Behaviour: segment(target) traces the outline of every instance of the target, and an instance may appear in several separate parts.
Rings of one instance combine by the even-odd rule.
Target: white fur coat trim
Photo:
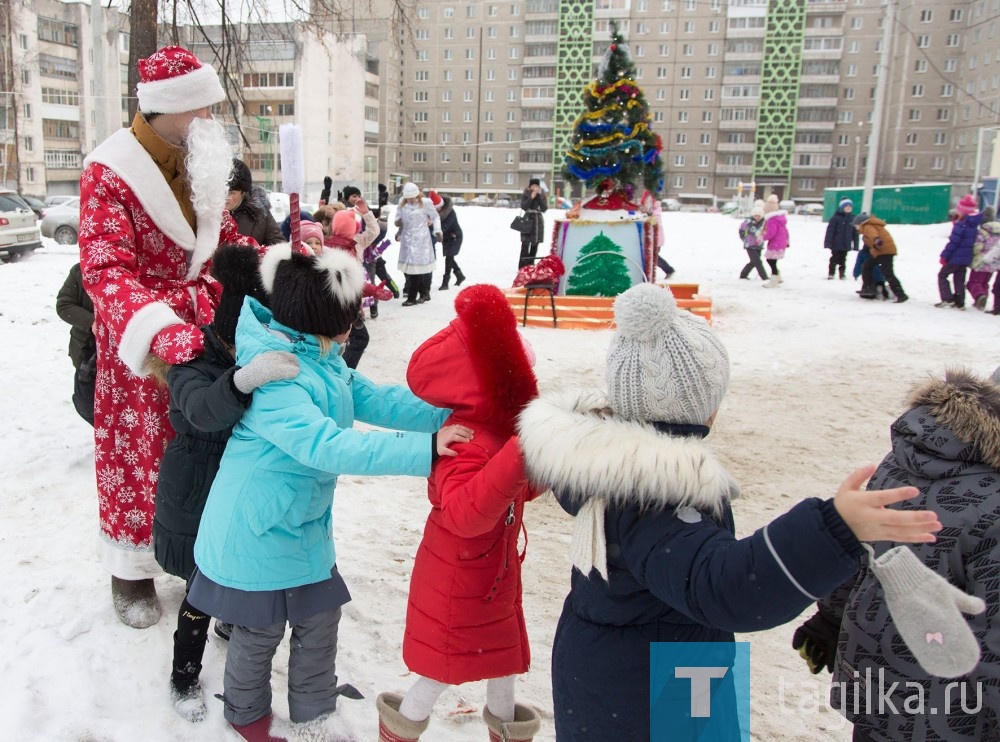
[[[128,128],[121,128],[96,148],[85,160],[84,165],[96,162],[111,168],[130,188],[148,215],[164,235],[187,252],[191,252],[195,249],[196,236],[183,214],[177,200],[155,162]]]
[[[614,417],[604,392],[596,391],[572,391],[552,394],[535,400],[524,409],[519,420],[519,437],[528,474],[533,482],[572,495],[582,501],[597,498],[607,503],[656,508],[689,506],[714,515],[720,513],[726,501],[739,497],[739,485],[700,438],[674,437],[658,432],[651,424]]]
[[[151,352],[150,347],[155,336],[164,329],[183,322],[172,309],[162,302],[155,301],[147,304],[133,314],[124,329],[118,347],[118,357],[137,377],[144,377],[150,373],[145,363]]]

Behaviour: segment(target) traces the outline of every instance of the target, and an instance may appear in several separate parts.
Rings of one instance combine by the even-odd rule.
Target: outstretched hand
[[[890,509],[885,506],[913,498],[919,494],[919,489],[909,486],[883,490],[866,491],[861,488],[876,469],[873,464],[854,471],[841,485],[833,501],[837,511],[859,541],[892,541],[902,543],[931,543],[935,541],[934,532],[941,530],[942,526],[934,512],[925,510],[909,511]]]
[[[456,456],[458,453],[449,447],[451,443],[466,443],[471,441],[473,437],[473,430],[465,426],[456,424],[442,427],[438,432],[436,440],[437,452],[438,456]]]

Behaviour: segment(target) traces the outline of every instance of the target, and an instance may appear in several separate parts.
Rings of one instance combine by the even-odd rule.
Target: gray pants
[[[296,723],[306,722],[335,710],[337,699],[336,659],[338,631],[341,609],[320,613],[292,627],[288,673],[288,698],[291,720]],[[226,720],[236,726],[249,724],[271,713],[272,692],[270,683],[273,657],[285,633],[285,621],[265,628],[250,628],[234,626],[228,647],[224,680],[224,715]]]

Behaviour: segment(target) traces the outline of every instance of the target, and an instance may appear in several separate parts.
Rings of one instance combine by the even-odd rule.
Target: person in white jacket
[[[400,242],[398,266],[406,278],[404,290],[406,299],[401,306],[413,306],[430,300],[433,269],[436,263],[435,240],[442,241],[442,232],[439,214],[428,199],[424,198],[416,184],[408,181],[403,187],[401,200],[397,209],[394,224],[401,229],[397,236]]]

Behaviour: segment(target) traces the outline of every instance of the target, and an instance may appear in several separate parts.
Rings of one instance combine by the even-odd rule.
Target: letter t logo
[[[723,667],[677,666],[674,673],[675,678],[687,678],[691,680],[691,718],[711,718],[711,679],[719,679],[725,676],[729,668]]]

